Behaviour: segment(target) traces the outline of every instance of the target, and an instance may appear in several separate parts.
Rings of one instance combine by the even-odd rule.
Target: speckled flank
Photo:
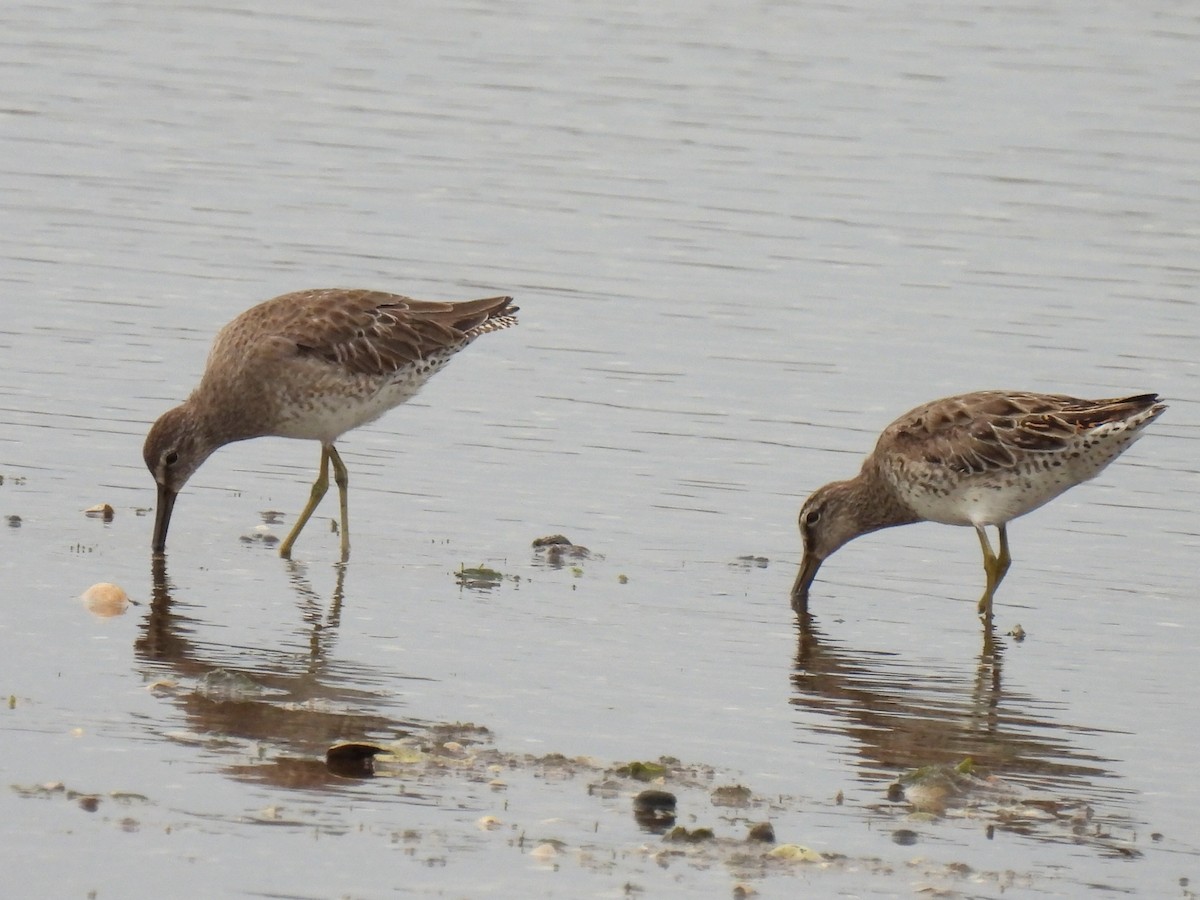
[[[1093,424],[1071,423],[1052,412],[1027,412],[1024,418],[973,419],[959,449],[958,464],[949,464],[937,454],[906,453],[904,441],[882,440],[877,452],[885,462],[879,468],[902,502],[922,520],[959,525],[999,525],[1042,506],[1071,487],[1096,476],[1137,438],[1142,428],[1159,415],[1166,406],[1154,402],[1135,411],[1122,407],[1111,412],[1117,418]],[[967,443],[990,443],[986,452],[967,450]],[[1038,443],[1014,437],[1022,429],[1030,430]],[[969,465],[963,461],[968,453],[975,453],[975,461]]]
[[[1043,505],[1071,487],[1094,477],[1123,452],[1167,407],[1153,394],[1097,400],[1025,392],[984,391],[941,399],[913,409],[887,427],[856,478],[829,484],[815,492],[801,508],[800,527],[804,543],[804,558],[792,592],[794,605],[804,598],[821,562],[850,540],[879,529],[921,521],[973,526],[979,534],[988,573],[988,589],[980,606],[990,608],[990,597],[1008,567],[1006,523]],[[993,554],[983,526],[1000,528],[1000,554]]]

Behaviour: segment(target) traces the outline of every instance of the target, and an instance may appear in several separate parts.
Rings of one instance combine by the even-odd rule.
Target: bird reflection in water
[[[175,702],[185,718],[185,726],[164,727],[164,733],[184,730],[200,742],[251,742],[278,750],[251,764],[241,751],[230,756],[237,761],[225,771],[235,777],[288,788],[321,789],[343,783],[327,770],[324,760],[327,748],[336,742],[378,733],[400,736],[422,726],[370,711],[381,704],[381,696],[359,685],[384,682],[384,675],[359,665],[336,660],[333,651],[345,595],[346,563],[335,564],[335,585],[328,605],[313,588],[302,563],[289,562],[289,579],[299,598],[304,627],[289,645],[270,649],[224,644],[196,637],[204,622],[179,610],[163,556],[153,557],[151,605],[134,648],[148,682],[163,684],[162,694]]]
[[[1075,813],[1105,806],[1115,811],[1103,817],[1107,827],[1133,829],[1126,810],[1133,792],[1115,785],[1110,761],[1072,745],[1075,737],[1098,729],[1063,723],[1049,717],[1050,703],[1004,687],[1002,675],[1005,641],[988,628],[971,676],[948,669],[930,670],[928,658],[918,658],[912,651],[852,650],[827,639],[808,611],[799,616],[798,640],[792,675],[792,699],[804,743],[829,743],[822,735],[840,735],[836,745],[848,744],[857,756],[858,779],[875,789],[881,802],[898,775],[927,766],[951,767],[970,759],[972,771],[1009,790],[1003,802],[1019,806],[1030,796],[1038,798],[1065,822]],[[1046,818],[1044,805],[1038,807],[1034,821]],[[1107,846],[1104,834],[1095,837],[1102,852]],[[979,797],[963,797],[964,804],[981,801]],[[1005,827],[1026,827],[1028,822],[1014,822]]]

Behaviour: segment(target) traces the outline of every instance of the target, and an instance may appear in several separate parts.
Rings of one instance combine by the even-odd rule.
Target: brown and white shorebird
[[[806,610],[809,589],[823,561],[850,540],[883,528],[924,521],[974,527],[983,551],[986,586],[978,605],[981,616],[991,619],[993,594],[1011,565],[1006,524],[1096,475],[1133,443],[1144,429],[1167,408],[1154,393],[1111,399],[1089,400],[1060,395],[1007,391],[982,391],[940,399],[915,408],[886,427],[857,477],[824,485],[804,502],[798,518],[805,551],[792,591],[792,607],[802,615]],[[993,552],[985,528],[990,525],[999,528],[999,553]]]
[[[321,449],[319,473],[304,509],[279,550],[287,558],[295,541],[327,490],[330,463],[339,489],[342,559],[349,555],[347,471],[334,444],[343,433],[373,420],[412,397],[452,356],[480,335],[515,325],[517,308],[507,296],[452,303],[421,300],[370,290],[317,289],[286,294],[253,306],[226,325],[217,335],[199,385],[185,402],[163,414],[150,429],[143,450],[145,462],[156,481],[158,494],[152,549],[162,555],[175,500],[182,487],[214,450],[229,443],[268,435],[320,441]]]

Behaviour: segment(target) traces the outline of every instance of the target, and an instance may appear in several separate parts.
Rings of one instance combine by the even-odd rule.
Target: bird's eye
[[[171,451],[165,455],[163,459],[164,463],[169,467],[173,466],[179,461],[179,454],[175,451]]]
[[[802,520],[804,525],[811,527],[819,522],[821,514],[819,509],[809,510],[804,516]]]

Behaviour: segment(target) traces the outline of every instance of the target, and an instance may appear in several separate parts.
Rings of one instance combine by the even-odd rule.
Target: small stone
[[[754,825],[749,830],[747,840],[767,843],[774,843],[776,839],[775,833],[771,822],[762,822]]]
[[[633,802],[634,816],[639,825],[655,830],[668,826],[675,821],[677,801],[673,793],[658,789],[646,789],[636,795]]]
[[[634,797],[634,808],[649,809],[675,810],[677,803],[676,795],[668,791],[657,789],[645,789]]]

